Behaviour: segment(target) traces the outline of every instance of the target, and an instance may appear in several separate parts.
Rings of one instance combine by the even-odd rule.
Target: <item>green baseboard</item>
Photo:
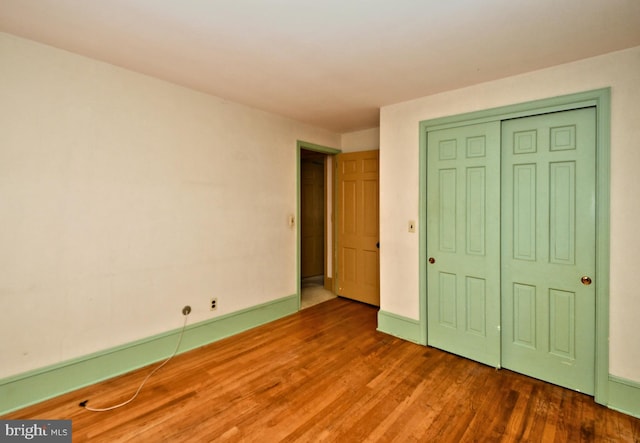
[[[78,358],[13,376],[0,380],[0,416],[42,401],[131,371],[165,359],[174,351],[181,328]],[[299,295],[292,295],[277,300],[187,326],[180,346],[179,353],[191,350],[275,320],[294,313],[298,311]]]
[[[612,409],[637,418],[640,418],[640,383],[609,375],[608,398],[607,406]]]
[[[606,394],[603,403],[609,408],[640,419],[640,383],[611,375],[608,375],[608,383],[605,390]],[[426,346],[426,334],[421,326],[419,321],[381,310],[378,313],[378,331],[409,341]]]
[[[399,338],[419,344],[426,345],[426,334],[422,329],[421,323],[417,320],[412,319],[388,312],[380,310],[378,313],[378,325],[377,330],[384,333],[395,336]]]

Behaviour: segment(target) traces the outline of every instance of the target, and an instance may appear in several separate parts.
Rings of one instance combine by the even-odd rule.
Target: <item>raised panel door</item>
[[[376,150],[336,155],[337,205],[338,220],[337,225],[337,293],[342,296],[374,305],[379,307],[379,186],[378,182],[379,170],[379,152]]]
[[[500,122],[474,125],[428,132],[427,140],[427,255],[433,259],[427,269],[428,344],[453,353],[496,367],[500,366],[500,228],[499,224],[500,192]]]
[[[588,108],[504,121],[502,127],[502,197],[502,314],[503,320],[502,365],[506,368],[589,394],[594,393],[595,305],[595,286],[581,284],[581,276],[593,276],[595,272],[595,108]]]

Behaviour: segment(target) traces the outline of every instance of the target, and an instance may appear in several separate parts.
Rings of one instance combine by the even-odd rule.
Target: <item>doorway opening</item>
[[[298,141],[298,235],[297,247],[298,251],[297,284],[301,310],[336,297],[334,290],[334,268],[333,202],[333,157],[339,150]]]

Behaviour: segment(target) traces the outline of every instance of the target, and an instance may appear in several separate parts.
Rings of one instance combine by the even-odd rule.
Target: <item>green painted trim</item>
[[[419,250],[419,311],[420,333],[420,342],[426,345],[428,343],[427,310],[427,173],[427,131],[423,129],[421,122],[419,137],[419,193],[418,222]]]
[[[608,390],[609,394],[609,400],[607,406],[612,409],[637,418],[640,418],[640,383],[635,382],[611,375],[609,375],[608,381],[609,386]]]
[[[340,149],[333,148],[312,143],[298,140],[297,143],[298,151],[302,149],[319,152],[332,155],[334,154],[338,154],[342,152]]]
[[[595,90],[462,114],[432,119],[419,122],[419,148],[420,152],[419,175],[420,190],[419,209],[420,246],[419,273],[420,327],[426,331],[427,327],[426,252],[426,218],[426,170],[427,131],[488,122],[581,108],[595,106],[597,118],[597,184],[596,207],[596,273],[595,277],[596,291],[596,350],[595,401],[602,404],[608,403],[610,385],[609,380],[609,317],[610,211],[610,101],[611,91],[609,87]]]
[[[593,91],[596,102],[596,134],[597,140],[596,193],[596,306],[595,393],[594,397],[596,402],[603,404],[609,403],[609,342],[610,318],[609,301],[610,279],[610,155],[610,117],[611,113],[610,96],[610,88]]]
[[[419,344],[426,345],[426,341],[422,331],[425,329],[421,327],[421,321],[412,319],[388,312],[380,310],[378,313],[378,325],[377,330],[384,333],[395,336],[399,338]]]
[[[330,155],[335,155],[341,153],[341,150],[299,140],[297,141],[296,156],[296,224],[296,285],[298,297],[298,311],[300,308],[301,284],[301,232],[299,220],[300,220],[301,200],[300,194],[301,192],[301,173],[300,169],[301,161],[301,150],[306,150],[324,153]],[[335,223],[334,226],[334,233],[333,238],[334,242],[333,249],[335,251],[336,236],[335,235]],[[332,188],[335,191],[335,176],[333,173],[334,185]],[[335,203],[335,192],[334,193],[333,199]],[[334,204],[334,213],[336,212]]]
[[[57,364],[20,374],[0,380],[0,415],[8,413],[22,408],[137,369],[167,358],[174,350],[182,327],[167,332]],[[188,351],[292,314],[298,311],[299,298],[296,294],[187,326],[181,343],[179,354]]]
[[[421,133],[423,129],[430,131],[444,129],[465,125],[484,123],[492,121],[516,118],[580,108],[587,107],[596,106],[603,96],[609,94],[611,88],[605,88],[596,90],[550,98],[521,103],[455,115],[436,118],[420,122]]]

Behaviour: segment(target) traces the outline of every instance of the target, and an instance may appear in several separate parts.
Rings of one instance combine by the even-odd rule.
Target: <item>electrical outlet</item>
[[[217,298],[212,298],[210,301],[210,309],[211,311],[215,311],[217,308]]]
[[[181,313],[185,316],[189,315],[191,311],[191,307],[188,305],[187,305],[183,307]]]

